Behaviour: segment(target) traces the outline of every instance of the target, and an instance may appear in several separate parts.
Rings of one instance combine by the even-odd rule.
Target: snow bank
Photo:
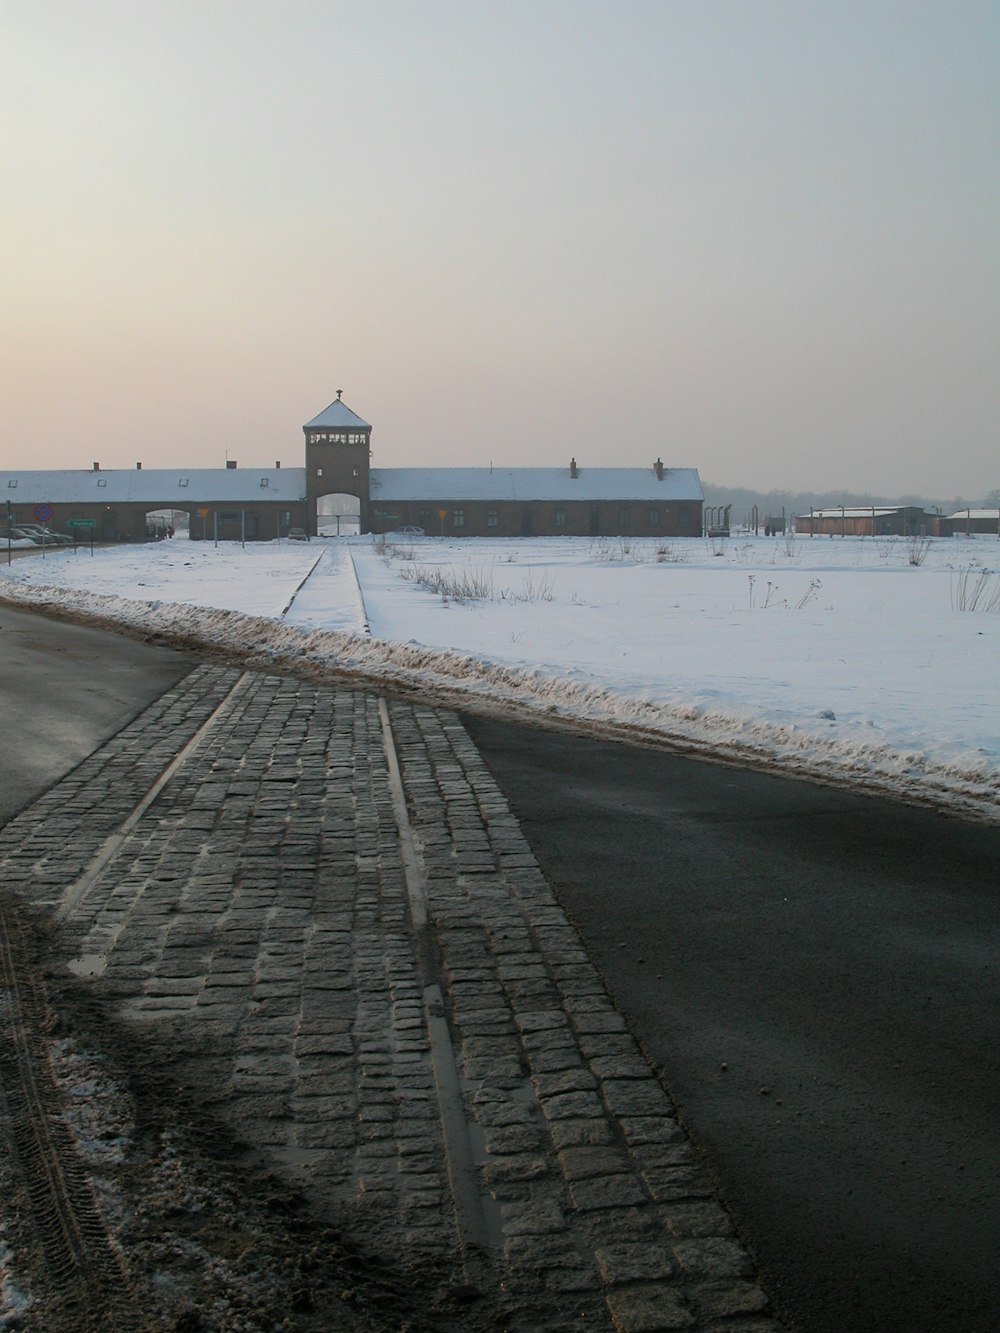
[[[730,542],[590,542],[580,539],[424,541],[384,549],[367,538],[303,544],[213,545],[176,540],[145,546],[23,559],[0,571],[0,595],[11,603],[40,608],[269,668],[427,695],[436,700],[671,746],[690,754],[879,791],[992,819],[1000,816],[1000,713],[996,669],[1000,615],[961,610],[962,575],[999,579],[984,561],[1000,549],[990,543],[943,540],[919,554],[902,541],[749,539]],[[454,594],[471,578],[483,592],[477,600]]]

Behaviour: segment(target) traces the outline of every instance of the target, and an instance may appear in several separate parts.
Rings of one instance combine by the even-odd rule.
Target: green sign
[[[67,526],[75,528],[92,528],[96,526],[96,521],[89,519],[72,519],[67,521]]]

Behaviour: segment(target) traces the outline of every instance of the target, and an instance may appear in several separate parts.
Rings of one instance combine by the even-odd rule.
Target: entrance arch
[[[349,493],[333,492],[317,497],[315,520],[317,536],[334,536],[357,535],[361,530],[361,497]]]
[[[166,537],[177,537],[186,539],[190,538],[190,516],[187,511],[170,508],[162,508],[146,511],[144,518],[146,540],[160,540]]]

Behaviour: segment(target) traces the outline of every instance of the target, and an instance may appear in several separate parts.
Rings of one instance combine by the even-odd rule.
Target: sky
[[[373,426],[374,466],[580,465],[698,467],[705,482],[769,489],[979,497],[1000,486],[999,98],[1000,8],[993,0],[780,0],[325,0],[144,0],[0,0],[0,222],[2,233],[0,448],[6,468],[254,465],[302,465],[302,425],[343,391],[344,400]]]

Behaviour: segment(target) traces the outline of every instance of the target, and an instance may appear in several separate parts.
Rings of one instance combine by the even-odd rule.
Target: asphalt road
[[[192,668],[192,658],[120,636],[0,605],[0,728],[3,738],[3,761],[0,765],[0,825],[109,738]]]
[[[996,1132],[998,1100],[997,891],[1000,831],[822,788],[555,733],[465,718],[622,1011],[664,1078],[760,1265],[763,1281],[791,1326],[813,1333],[984,1333],[997,1327],[1000,1151]],[[138,642],[0,606],[0,714],[5,744],[0,773],[0,824],[191,669],[190,658]]]
[[[887,802],[623,746],[468,717],[463,719],[522,822],[525,833],[633,1030],[663,1077],[758,1262],[763,1283],[792,1327],[814,1333],[986,1333],[1000,1327],[998,1068],[1000,1021],[997,970],[1000,828],[972,824]]]

